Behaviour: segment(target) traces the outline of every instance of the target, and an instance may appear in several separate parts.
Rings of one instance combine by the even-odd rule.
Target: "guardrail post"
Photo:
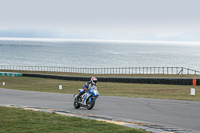
[[[165,74],[164,71],[164,66],[163,69],[163,74]]]
[[[140,73],[140,66],[139,68],[139,75]]]

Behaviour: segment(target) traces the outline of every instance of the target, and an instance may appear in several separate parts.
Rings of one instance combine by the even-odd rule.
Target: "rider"
[[[88,91],[91,89],[89,88],[96,87],[97,79],[96,77],[92,77],[90,81],[89,81],[85,84],[83,86],[83,91],[79,93],[79,96],[78,94],[77,99],[79,99],[81,95],[82,95],[86,92],[84,91]]]

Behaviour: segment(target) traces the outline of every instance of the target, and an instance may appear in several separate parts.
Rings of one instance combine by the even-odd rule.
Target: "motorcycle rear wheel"
[[[79,109],[81,105],[79,105],[81,104],[77,102],[79,101],[75,99],[74,102],[74,107],[75,109]]]

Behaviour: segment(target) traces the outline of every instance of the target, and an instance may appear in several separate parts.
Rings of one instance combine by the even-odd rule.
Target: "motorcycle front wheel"
[[[95,98],[92,98],[90,103],[88,99],[87,103],[87,109],[90,110],[94,107],[95,103]]]

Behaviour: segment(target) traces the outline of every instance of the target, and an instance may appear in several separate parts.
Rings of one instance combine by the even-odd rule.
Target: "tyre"
[[[90,110],[94,107],[95,103],[95,98],[92,98],[91,102],[89,104],[89,99],[87,102],[87,109]]]
[[[78,102],[75,98],[74,103],[74,107],[75,109],[79,109],[81,105],[80,106],[80,102],[79,104]]]

